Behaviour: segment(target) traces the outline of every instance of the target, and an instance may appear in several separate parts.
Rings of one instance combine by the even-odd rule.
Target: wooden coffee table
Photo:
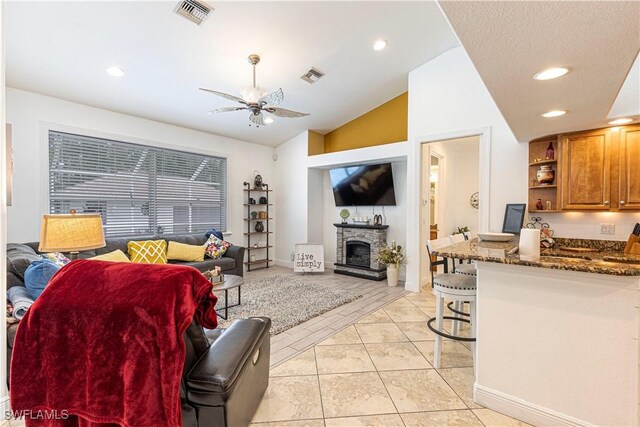
[[[241,287],[244,282],[243,277],[234,275],[224,274],[224,282],[214,284],[212,291],[215,292],[224,290],[225,294],[224,316],[219,313],[223,309],[217,310],[219,316],[226,320],[228,319],[228,309],[237,306],[241,304]],[[237,288],[238,292],[238,302],[235,304],[229,305],[229,298],[228,291],[233,288]]]

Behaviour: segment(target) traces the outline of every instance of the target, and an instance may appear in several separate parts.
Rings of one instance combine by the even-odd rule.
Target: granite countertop
[[[434,251],[435,255],[443,256],[456,259],[464,259],[554,269],[622,276],[640,276],[640,255],[623,254],[622,250],[608,250],[612,249],[619,249],[617,245],[600,247],[597,252],[576,253],[558,249],[542,249],[540,259],[534,259],[518,255],[518,237],[506,242],[491,242],[475,239],[451,245]],[[596,243],[589,245],[586,241],[577,239],[574,245],[570,239],[563,239],[564,246],[575,247],[598,247]]]

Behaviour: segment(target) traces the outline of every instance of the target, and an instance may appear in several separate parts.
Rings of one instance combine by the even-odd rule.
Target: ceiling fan
[[[260,56],[253,54],[248,57],[249,62],[253,67],[253,87],[241,90],[242,98],[233,95],[204,88],[199,89],[242,104],[242,106],[218,108],[209,112],[212,113],[219,113],[246,110],[250,110],[249,121],[258,127],[266,125],[273,122],[272,117],[266,117],[262,112],[266,112],[278,117],[289,118],[295,118],[308,116],[308,114],[277,107],[284,99],[284,94],[281,88],[271,93],[262,96],[263,91],[256,86],[256,66],[260,60]]]

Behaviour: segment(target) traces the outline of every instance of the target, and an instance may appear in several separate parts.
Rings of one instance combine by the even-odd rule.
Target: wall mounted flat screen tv
[[[331,169],[330,175],[336,206],[391,206],[396,205],[396,201],[394,189],[394,183],[391,163],[385,163],[383,164],[350,166]]]

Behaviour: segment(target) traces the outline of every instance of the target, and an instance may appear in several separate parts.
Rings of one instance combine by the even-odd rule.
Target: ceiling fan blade
[[[258,115],[251,113],[249,117],[250,122],[258,126],[266,126],[266,123],[264,123],[264,117],[261,111]]]
[[[241,103],[247,106],[247,102],[242,99],[242,98],[232,95],[225,93],[212,90],[203,88],[200,88],[200,90],[208,92],[227,99]]]
[[[225,107],[221,108],[215,109],[210,112],[214,113],[219,113],[236,111],[245,110],[248,108],[246,107]]]
[[[277,105],[281,103],[284,99],[284,94],[281,88],[278,89],[278,90],[266,95],[262,97],[258,100],[258,104],[263,105]]]
[[[277,107],[266,107],[268,108],[264,108],[264,110],[275,115],[275,116],[287,118],[297,118],[306,116],[310,115],[307,113],[303,113]]]

